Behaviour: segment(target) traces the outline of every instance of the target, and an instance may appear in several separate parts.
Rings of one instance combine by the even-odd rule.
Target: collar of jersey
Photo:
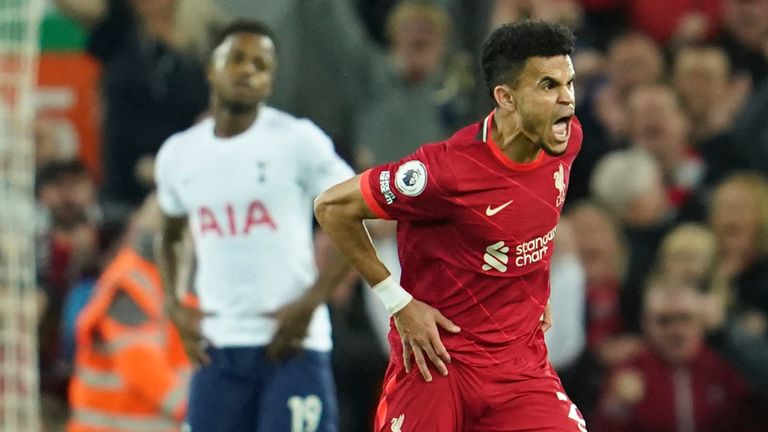
[[[528,171],[536,168],[542,163],[546,155],[546,153],[542,150],[534,161],[526,163],[519,163],[509,158],[493,140],[492,133],[493,118],[495,111],[491,111],[483,122],[482,139],[488,146],[492,153],[502,164],[511,169],[517,171]]]

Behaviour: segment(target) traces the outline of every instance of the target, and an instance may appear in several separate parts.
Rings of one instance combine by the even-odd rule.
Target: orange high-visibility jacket
[[[93,296],[78,318],[76,326],[76,341],[75,370],[69,390],[72,412],[68,428],[68,432],[93,432],[116,431],[156,432],[177,431],[186,413],[188,378],[191,368],[176,330],[163,313],[163,293],[160,277],[157,268],[129,248],[123,248],[98,280]],[[144,317],[138,322],[127,323],[108,311],[119,293],[127,294],[132,302],[141,309]]]

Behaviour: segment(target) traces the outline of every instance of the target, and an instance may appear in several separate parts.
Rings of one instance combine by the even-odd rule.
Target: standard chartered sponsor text
[[[558,227],[554,227],[550,231],[543,235],[519,244],[515,248],[515,252],[516,256],[515,261],[515,266],[522,267],[540,261],[546,255],[549,248],[549,244],[554,238],[557,228]]]

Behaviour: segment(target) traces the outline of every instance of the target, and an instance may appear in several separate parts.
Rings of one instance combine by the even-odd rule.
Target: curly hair
[[[550,22],[527,20],[505,25],[500,27],[487,37],[483,44],[481,54],[481,66],[489,93],[493,100],[493,88],[500,84],[508,84],[514,86],[519,75],[527,60],[532,57],[549,57],[563,55],[571,55],[574,49],[575,37],[570,29],[563,25]]]

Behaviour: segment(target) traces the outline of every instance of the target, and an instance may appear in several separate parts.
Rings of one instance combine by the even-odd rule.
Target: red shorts
[[[375,432],[534,432],[587,432],[586,425],[580,412],[565,394],[561,384],[548,362],[533,370],[510,372],[509,366],[501,365],[479,367],[463,364],[455,360],[448,365],[449,376],[443,377],[431,367],[433,382],[426,383],[415,365],[407,375],[400,362],[391,362],[385,376],[384,387],[375,419]]]

